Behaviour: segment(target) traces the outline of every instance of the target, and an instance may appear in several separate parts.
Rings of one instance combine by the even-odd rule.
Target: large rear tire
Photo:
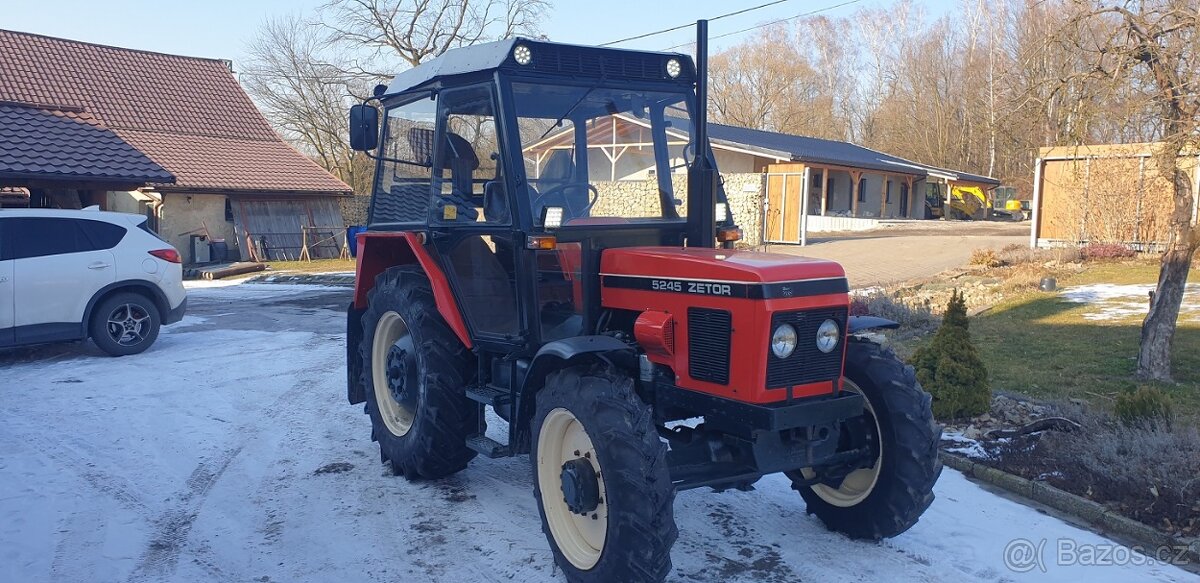
[[[852,538],[876,540],[899,535],[914,525],[934,499],[933,487],[941,473],[942,465],[937,454],[941,431],[932,416],[930,395],[921,389],[912,368],[905,365],[890,351],[874,343],[852,338],[847,347],[844,388],[863,394],[867,403],[866,422],[846,427],[858,427],[872,433],[867,440],[878,454],[871,467],[856,469],[837,483],[806,484],[816,473],[808,469],[788,473],[795,488],[804,499],[809,513],[817,515],[829,529],[843,533]]]
[[[474,379],[475,362],[473,357],[449,328],[437,310],[428,279],[418,267],[392,267],[380,274],[368,296],[368,307],[362,316],[363,334],[360,349],[362,360],[362,381],[366,394],[365,410],[372,422],[372,438],[378,442],[382,461],[390,463],[394,473],[410,479],[436,479],[461,471],[476,454],[466,446],[466,438],[479,430],[480,406],[466,397],[465,386]]]
[[[551,374],[536,398],[536,413],[531,422],[533,439],[531,455],[535,493],[544,530],[557,563],[571,582],[603,583],[619,581],[625,583],[662,581],[671,570],[670,551],[678,534],[673,515],[674,488],[668,470],[665,444],[660,440],[653,423],[651,410],[634,392],[632,379],[603,365],[568,368]]]

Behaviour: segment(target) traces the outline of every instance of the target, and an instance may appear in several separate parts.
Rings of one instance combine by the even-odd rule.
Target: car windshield
[[[539,221],[549,209],[555,215],[562,209],[562,225],[609,224],[679,219],[685,215],[687,165],[694,153],[688,94],[681,92],[633,90],[592,86],[560,86],[514,83],[513,94],[532,209]]]

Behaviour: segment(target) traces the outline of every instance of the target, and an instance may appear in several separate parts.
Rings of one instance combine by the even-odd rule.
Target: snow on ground
[[[1061,297],[1071,302],[1088,305],[1087,311],[1081,317],[1094,321],[1117,321],[1144,317],[1149,308],[1149,293],[1156,289],[1156,284],[1134,285],[1095,284],[1064,288],[1060,293]],[[1179,317],[1180,322],[1200,322],[1200,284],[1187,284]]]
[[[350,290],[248,284],[192,290],[187,319],[164,330],[156,346],[144,354],[116,359],[104,357],[90,343],[0,351],[0,581],[29,582],[192,581],[519,581],[526,583],[562,581],[540,529],[527,458],[475,461],[457,476],[436,482],[408,483],[382,467],[361,406],[348,406],[344,394],[344,314]],[[783,476],[766,477],[753,492],[683,491],[675,502],[679,532],[671,581],[731,582],[856,581],[1200,581],[1177,567],[1151,565],[1120,551],[1113,566],[1057,565],[1055,550],[1061,543],[1111,548],[1112,542],[987,491],[947,468],[937,486],[937,500],[913,530],[883,543],[852,541],[827,531],[804,507]],[[1004,554],[1041,547],[1043,560],[1024,573],[1006,568]]]

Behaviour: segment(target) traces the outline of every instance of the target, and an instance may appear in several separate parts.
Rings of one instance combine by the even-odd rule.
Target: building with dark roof
[[[281,139],[235,80],[229,61],[162,54],[0,30],[0,186],[28,189],[30,206],[73,208],[98,204],[102,209],[146,214],[161,236],[181,250],[185,258],[204,258],[191,252],[207,244],[204,238],[223,239],[243,257],[296,258],[303,240],[321,241],[343,227],[338,198],[351,196],[351,189]],[[336,255],[341,245],[330,242],[309,250],[314,255]]]
[[[880,219],[932,219],[934,207],[941,208],[952,188],[975,187],[985,192],[1001,184],[994,178],[924,165],[851,143],[710,123],[707,130],[734,215],[749,243],[769,242],[800,243],[802,222],[808,231],[832,231],[864,229],[877,225]],[[595,172],[608,173],[612,183],[650,179],[654,166],[646,121],[630,115],[619,114],[599,120],[589,128],[589,167]],[[554,150],[575,147],[570,128],[526,147],[525,152],[532,171],[536,173]],[[683,165],[690,124],[686,119],[672,119],[668,135],[669,149],[678,172],[685,172]]]

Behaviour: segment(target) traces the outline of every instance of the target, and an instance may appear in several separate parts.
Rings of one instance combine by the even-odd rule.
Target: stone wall
[[[634,180],[630,181],[602,182],[594,184],[601,196],[592,211],[591,216],[652,217],[661,216],[657,180]],[[754,246],[761,244],[763,202],[765,194],[765,175],[757,173],[731,173],[722,175],[727,198],[735,221],[743,230],[743,243]],[[682,174],[672,175],[672,180],[675,196],[681,203],[678,207],[681,215],[686,214],[687,194],[687,176]]]
[[[743,174],[722,174],[727,198],[736,223],[743,231],[742,245],[756,246],[762,243],[763,221],[763,211],[766,183],[765,175],[756,173],[747,173]]]
[[[368,194],[344,198],[339,198],[338,202],[341,214],[347,227],[352,226],[363,226],[367,225],[371,196]]]

